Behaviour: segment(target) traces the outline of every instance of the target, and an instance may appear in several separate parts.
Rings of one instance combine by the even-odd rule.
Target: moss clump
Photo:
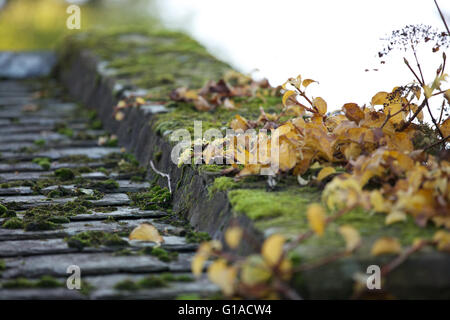
[[[164,273],[158,276],[156,275],[151,275],[144,278],[136,282],[129,279],[124,280],[116,284],[114,288],[118,290],[135,291],[142,289],[160,288],[169,286],[170,282],[190,282],[194,280],[193,278],[188,275],[177,275],[169,273]]]
[[[39,288],[53,288],[62,287],[63,283],[51,276],[43,276],[37,280],[30,280],[22,277],[7,281],[2,284],[2,287],[6,289],[16,289]]]
[[[15,217],[11,218],[10,218],[3,222],[2,227],[8,229],[22,229],[24,225],[24,223],[22,220],[22,219]]]
[[[118,208],[116,207],[106,206],[108,207],[98,207],[93,209],[93,211],[98,212],[104,213],[108,213],[113,212],[118,210]]]
[[[186,241],[189,243],[200,243],[202,242],[211,240],[211,239],[210,235],[206,232],[199,232],[191,231],[187,233],[186,237]]]
[[[149,191],[143,192],[133,193],[129,193],[129,197],[132,199],[131,206],[136,206],[143,210],[160,210],[166,208],[170,205],[170,201],[171,195],[167,188],[162,188],[158,185],[154,185]]]
[[[49,198],[59,198],[71,196],[75,195],[75,192],[67,188],[61,187],[63,186],[58,186],[57,188],[52,190],[49,192],[48,192],[46,196]]]
[[[102,123],[101,120],[97,119],[94,120],[89,123],[89,125],[90,129],[97,130],[101,130],[103,126],[102,127]]]
[[[56,170],[55,169],[54,175],[62,181],[72,180],[75,176],[75,174],[73,170],[69,168],[61,168]]]
[[[9,289],[18,289],[33,288],[35,283],[25,278],[20,277],[22,278],[18,278],[11,280],[9,280],[3,283],[2,284],[2,288]]]
[[[60,225],[54,222],[52,222],[46,219],[37,219],[26,223],[24,229],[26,231],[43,231],[60,229],[61,227]]]
[[[178,257],[178,253],[173,251],[168,251],[160,247],[148,247],[143,249],[142,249],[141,253],[144,254],[151,255],[156,257],[160,260],[164,262],[168,262],[176,260]]]
[[[51,276],[42,276],[34,285],[34,287],[41,288],[53,288],[62,287],[63,285],[61,282]]]
[[[3,272],[6,268],[6,265],[4,261],[5,260],[0,260],[0,275],[2,270]]]
[[[107,179],[109,180],[101,181],[96,181],[89,184],[89,187],[92,188],[96,189],[100,191],[107,191],[114,190],[119,188],[119,183],[116,181],[112,179]]]
[[[117,233],[109,233],[101,231],[85,231],[72,236],[65,239],[69,247],[74,248],[81,250],[86,247],[112,246],[129,246],[128,242],[120,237]]]
[[[34,140],[34,144],[39,147],[43,147],[46,143],[47,142],[43,139],[36,139],[38,140]]]
[[[115,284],[114,288],[118,290],[129,291],[136,291],[140,289],[138,284],[133,281],[129,279],[126,279]]]
[[[32,162],[38,164],[44,170],[49,170],[51,166],[50,160],[48,158],[44,158],[38,157],[33,159]]]
[[[212,185],[208,188],[208,193],[210,198],[212,198],[215,193],[219,191],[226,191],[230,190],[239,186],[239,183],[235,182],[233,178],[229,177],[219,177],[214,180],[214,181]]]
[[[284,191],[269,192],[261,189],[243,189],[233,190],[228,192],[228,197],[234,211],[247,215],[250,218],[255,220],[265,218],[275,217],[284,215],[293,216],[303,214],[308,204],[311,200],[311,195],[307,192],[301,192],[302,188],[294,188]],[[316,197],[318,197],[318,192]]]
[[[5,214],[8,210],[9,209],[2,204],[0,204],[0,215],[1,215]]]

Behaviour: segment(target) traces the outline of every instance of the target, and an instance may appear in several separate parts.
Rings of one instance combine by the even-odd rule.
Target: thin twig
[[[395,269],[405,261],[409,256],[415,252],[416,252],[423,248],[425,245],[430,244],[430,241],[426,241],[424,240],[419,243],[415,245],[413,245],[407,249],[388,264],[382,267],[381,272],[381,276],[385,276],[389,273]]]
[[[402,125],[402,127],[397,131],[402,131],[406,129],[418,115],[422,110],[425,106],[425,100],[423,100],[423,101],[419,107],[418,107],[416,111],[410,119]]]
[[[442,13],[438,4],[436,0],[434,0],[435,4],[437,8],[441,18],[446,28],[448,34],[450,35],[449,27],[448,26]]]
[[[438,145],[443,143],[450,138],[450,135],[448,135],[448,136],[438,141],[437,142],[430,145],[425,148],[424,147],[424,151],[428,150]]]
[[[170,179],[170,175],[165,173],[161,172],[155,168],[154,164],[152,160],[150,160],[150,165],[153,171],[159,175],[163,177],[166,177],[168,181],[168,185],[169,191],[172,195],[172,191]]]

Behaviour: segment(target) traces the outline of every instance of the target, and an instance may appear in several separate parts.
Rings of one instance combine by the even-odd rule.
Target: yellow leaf
[[[373,106],[378,105],[382,105],[387,102],[387,98],[388,94],[387,92],[378,92],[377,94],[372,97],[371,103]]]
[[[386,217],[385,221],[386,225],[389,225],[397,222],[406,221],[407,217],[405,213],[401,211],[391,211]]]
[[[232,266],[227,266],[225,259],[218,259],[212,263],[208,269],[208,276],[209,280],[217,285],[221,288],[223,293],[227,296],[231,296],[234,291],[234,286],[236,278],[237,272],[236,268]]]
[[[222,245],[219,241],[213,240],[214,241],[205,242],[201,243],[197,250],[197,251],[194,257],[191,262],[191,269],[193,273],[195,276],[199,276],[202,272],[204,264],[214,251],[219,251],[222,249]]]
[[[324,167],[319,173],[317,177],[318,182],[319,181],[323,181],[322,180],[330,175],[335,173],[336,172],[335,168],[331,167]]]
[[[285,238],[281,235],[275,233],[265,240],[262,247],[262,255],[268,265],[272,267],[279,263],[281,258],[283,254],[283,246],[285,242]]]
[[[267,282],[271,278],[272,274],[270,270],[264,260],[258,255],[250,255],[245,261],[242,266],[240,278],[244,284],[251,286]]]
[[[311,228],[317,235],[322,236],[324,232],[325,228],[326,217],[324,208],[319,204],[315,203],[312,204],[307,207],[307,217]]]
[[[243,117],[239,115],[235,115],[235,119],[232,120],[230,124],[230,127],[234,130],[236,131],[240,129],[244,131],[245,131],[249,128],[248,121]]]
[[[194,101],[194,107],[199,111],[208,111],[212,109],[213,108],[206,99],[201,96],[198,96]]]
[[[384,205],[385,201],[380,191],[378,190],[373,190],[370,194],[370,202],[375,212],[386,212],[386,206]]]
[[[297,159],[295,150],[292,145],[284,140],[280,144],[278,152],[279,167],[281,171],[287,171],[291,169],[295,166],[296,162]]]
[[[359,233],[356,229],[351,226],[347,225],[344,225],[339,228],[339,232],[345,240],[346,244],[346,249],[349,253],[350,252],[354,251],[359,245],[361,241],[361,238]]]
[[[414,93],[416,98],[419,100],[421,96],[421,88],[419,87],[415,87],[414,89],[413,87],[413,91]]]
[[[391,118],[388,120],[394,123],[398,123],[404,120],[405,116],[406,116],[404,112],[401,111],[403,107],[402,104],[398,103],[394,104],[390,104],[390,105],[385,107],[384,110],[384,112],[387,116],[390,112]]]
[[[377,240],[372,247],[371,252],[372,255],[375,256],[386,254],[396,254],[400,253],[402,249],[401,245],[397,239],[389,237],[382,237]]]
[[[141,105],[145,104],[145,100],[141,97],[137,97],[135,101],[137,104]]]
[[[433,237],[433,241],[436,242],[438,250],[443,251],[449,251],[450,249],[450,233],[446,231],[440,230],[435,233]]]
[[[126,101],[122,100],[120,101],[119,102],[116,107],[118,109],[125,108],[127,105]]]
[[[152,225],[147,223],[143,223],[138,226],[139,227],[134,228],[132,232],[130,233],[129,238],[131,240],[137,240],[155,242],[160,244],[164,242],[164,241],[163,237],[159,234],[158,230]]]
[[[124,119],[125,115],[123,112],[120,111],[116,113],[115,116],[115,120],[118,121],[122,121]]]
[[[440,129],[445,138],[446,137],[450,135],[450,117],[449,117],[440,125]]]
[[[207,259],[205,256],[196,254],[191,261],[191,269],[193,274],[197,277],[201,275],[202,273],[203,267]]]
[[[315,80],[309,79],[304,79],[302,83],[305,88],[307,87],[312,83],[316,82]]]
[[[428,99],[432,96],[433,90],[433,89],[426,85],[422,88],[424,89],[424,93],[427,99]]]
[[[358,124],[365,117],[364,113],[359,107],[356,103],[346,103],[348,104],[344,104],[343,109],[345,113],[345,115],[348,119],[357,123]]]
[[[320,115],[324,115],[327,111],[327,104],[323,98],[319,97],[318,97],[313,100],[313,105],[317,110]]]
[[[446,98],[448,103],[450,103],[450,89],[449,89],[445,91],[444,96]]]
[[[242,228],[241,228],[237,226],[233,226],[233,227],[228,228],[225,233],[225,238],[226,242],[230,248],[234,249],[238,247],[241,241],[242,236],[243,232]]]
[[[285,92],[282,98],[282,101],[283,105],[287,107],[287,101],[291,96],[296,95],[296,92],[292,90],[290,90]]]

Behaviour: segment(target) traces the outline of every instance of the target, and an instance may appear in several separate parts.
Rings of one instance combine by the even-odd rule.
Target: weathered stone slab
[[[23,195],[30,195],[34,192],[33,191],[30,187],[14,187],[12,188],[0,188],[0,196]]]
[[[148,275],[120,274],[113,274],[115,275],[95,276],[89,276],[84,279],[95,288],[90,295],[90,299],[125,299],[129,298],[136,299],[174,299],[181,295],[188,294],[195,294],[204,297],[220,292],[220,289],[215,285],[208,281],[207,277],[203,277],[192,282],[171,282],[167,287],[151,289],[144,289],[130,292],[130,291],[114,289],[114,286],[118,283],[125,280],[130,280],[136,282],[146,277]]]
[[[42,126],[44,125],[31,125],[27,126],[15,125],[10,125],[8,126],[1,126],[0,129],[0,133],[1,135],[8,134],[16,134],[35,133],[39,134],[42,132],[48,132],[52,130],[53,126],[48,125]]]
[[[22,172],[44,171],[44,169],[39,165],[35,163],[31,162],[20,162],[11,164],[0,163],[0,173],[17,172],[15,171]],[[101,162],[81,163],[68,163],[53,161],[50,166],[50,171],[56,170],[60,168],[73,168],[88,167],[93,169],[105,166],[105,164]],[[39,173],[34,172],[38,175]],[[41,177],[39,175],[38,179]],[[13,176],[17,177],[16,175]]]
[[[74,216],[69,219],[72,221],[81,221],[102,220],[107,219],[111,217],[118,220],[125,219],[153,218],[157,218],[162,217],[167,214],[161,211],[147,210],[141,210],[136,208],[128,207],[119,207],[114,211],[105,213],[92,211],[92,214],[81,214]]]
[[[19,258],[8,258],[4,259],[6,267],[2,274],[2,278],[8,279],[9,278],[26,277],[33,278],[45,275],[58,276],[63,277],[67,275],[66,271],[68,266],[73,265],[79,266],[83,275],[97,275],[118,273],[125,272],[133,273],[156,272],[170,271],[175,272],[190,272],[190,262],[192,255],[184,253],[179,254],[178,260],[167,263],[161,261],[155,257],[146,255],[138,256],[115,256],[110,253],[73,253],[71,254],[47,255]]]
[[[40,134],[30,133],[25,133],[10,135],[0,135],[0,143],[24,142],[33,142],[37,140],[42,139],[46,141],[47,143],[49,142],[61,140],[67,140],[69,139],[65,136],[58,133],[50,132],[41,132]]]
[[[36,240],[0,241],[0,258],[10,257],[14,257],[55,254],[72,253],[80,252],[80,250],[76,248],[70,248],[64,239],[40,239]],[[165,243],[161,247],[167,250],[182,252],[191,252],[197,249],[197,244],[187,244],[184,238],[175,236],[164,236]],[[100,247],[85,247],[82,251],[87,253],[102,252],[113,252],[121,249],[124,247],[112,247],[102,246]],[[136,251],[145,247],[152,247],[156,245],[153,243],[143,242],[132,240],[127,248]],[[127,240],[127,238],[122,239]]]
[[[23,240],[43,239],[62,238],[74,235],[80,232],[89,231],[97,231],[112,232],[130,230],[142,223],[152,223],[161,233],[164,237],[163,229],[169,231],[177,229],[174,227],[169,225],[158,223],[150,219],[143,219],[139,220],[133,219],[128,220],[112,221],[104,222],[106,221],[76,221],[61,225],[61,229],[40,231],[26,231],[18,229],[13,230],[9,229],[0,228],[0,241]]]
[[[43,77],[49,75],[49,74],[56,63],[56,55],[52,52],[43,51],[39,52],[0,52],[0,78],[21,79],[33,77]]]
[[[24,105],[31,102],[33,100],[28,96],[14,96],[4,97],[3,94],[1,98],[0,96],[0,106],[12,106],[16,107]]]
[[[61,198],[48,198],[42,195],[29,195],[25,196],[18,196],[0,197],[0,202],[5,204],[10,203],[16,203],[19,207],[23,209],[32,208],[38,206],[46,205],[51,204],[64,204],[70,201],[75,200],[75,197]],[[95,206],[115,206],[126,205],[130,203],[128,195],[123,193],[116,193],[112,194],[106,194],[102,199],[89,201]]]
[[[119,188],[108,190],[102,190],[102,192],[109,193],[120,193],[135,192],[142,191],[150,187],[150,183],[146,182],[134,182],[127,180],[115,180],[119,184]],[[62,188],[68,191],[72,191],[76,189],[76,185],[62,185],[58,186],[50,186],[42,189],[42,192],[45,193],[49,192],[58,188]],[[110,177],[105,175],[105,179]],[[0,196],[1,194],[1,188],[0,190]]]
[[[35,104],[35,102],[39,102],[38,103],[36,111],[27,111],[27,108],[24,108],[29,101],[24,98],[14,97],[8,97],[9,100],[14,101],[13,99],[17,99],[18,102],[17,105],[10,105],[0,108],[0,119],[22,118],[28,116],[35,117],[39,117],[47,119],[49,118],[58,120],[60,121],[62,117],[66,117],[75,111],[77,105],[73,103],[63,103],[53,102],[47,103],[43,101],[32,101],[31,103]],[[7,98],[0,98],[0,102],[1,101]],[[19,100],[23,99],[24,101]]]
[[[0,92],[2,96],[5,96],[5,92],[6,93],[20,94],[25,96],[40,88],[40,86],[38,82],[28,83],[22,81],[14,80],[3,80],[1,81],[0,82]]]
[[[9,290],[0,289],[0,300],[75,300],[86,299],[86,297],[76,290],[70,290],[66,288],[53,288],[49,289],[45,288],[36,288],[31,289],[27,288],[28,289],[7,289]]]

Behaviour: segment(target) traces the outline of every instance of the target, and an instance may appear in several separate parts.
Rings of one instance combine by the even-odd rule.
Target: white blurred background
[[[394,86],[406,84],[414,79],[403,63],[404,52],[392,52],[385,60],[387,64],[381,64],[377,54],[385,44],[381,39],[386,37],[394,30],[409,24],[426,24],[434,26],[441,31],[445,30],[433,0],[296,0],[157,0],[157,6],[161,18],[168,27],[186,31],[202,43],[214,54],[242,72],[249,72],[255,69],[260,69],[259,76],[268,78],[272,85],[279,85],[289,77],[300,75],[319,81],[320,85],[311,85],[308,89],[313,96],[322,96],[328,103],[328,110],[336,110],[346,102],[368,103],[373,95],[379,91],[390,91]],[[428,82],[433,81],[433,74],[441,62],[442,49],[433,55],[430,45],[419,49],[419,56]],[[439,0],[438,2],[449,24],[450,20],[450,0]],[[413,57],[408,53],[407,57],[412,63]]]

